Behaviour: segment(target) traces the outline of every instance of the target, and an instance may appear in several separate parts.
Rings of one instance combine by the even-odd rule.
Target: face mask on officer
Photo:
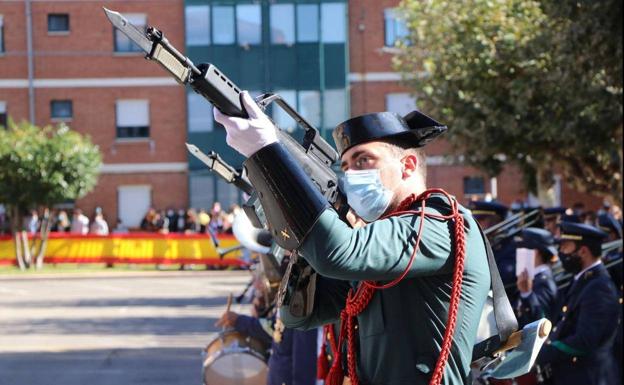
[[[381,171],[393,166],[388,165],[379,169],[347,170],[341,180],[341,189],[347,197],[347,201],[350,206],[360,218],[367,222],[373,222],[384,214],[388,208],[394,196],[394,191],[384,186],[381,176]]]
[[[577,245],[571,253],[567,253],[560,251],[559,252],[558,256],[562,264],[563,269],[567,272],[575,275],[579,273],[582,269],[582,260],[580,255],[578,254],[579,248]]]

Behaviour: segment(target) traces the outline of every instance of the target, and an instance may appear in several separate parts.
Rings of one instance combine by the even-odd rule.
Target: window
[[[208,132],[213,130],[213,120],[212,105],[202,96],[194,92],[190,92],[187,99],[188,117],[188,128],[189,132]]]
[[[332,128],[347,119],[347,98],[345,89],[335,89],[333,90],[329,89],[324,91],[323,100],[324,111],[323,112],[323,119],[324,127]]]
[[[251,45],[260,44],[261,40],[261,10],[260,5],[238,5],[236,9],[236,20],[238,43],[241,45]]]
[[[272,110],[273,119],[277,126],[282,129],[291,132],[296,128],[297,124],[294,119],[275,103],[273,103]],[[292,90],[278,90],[274,92],[281,96],[283,100],[296,110],[297,106],[296,101],[297,103],[296,91]]]
[[[202,6],[186,6],[185,10],[186,42],[188,46],[195,46],[210,45],[210,7],[206,5]]]
[[[416,99],[408,93],[391,93],[386,95],[386,110],[392,112],[399,113],[402,117],[413,111],[417,109],[416,106]]]
[[[323,43],[344,43],[346,40],[346,8],[344,3],[323,3],[321,6],[321,12],[322,26],[321,30]]]
[[[124,52],[126,53],[143,52],[141,48],[133,42],[125,35],[120,31],[114,27],[114,46],[115,52]],[[145,30],[147,22],[145,14],[123,14],[129,22],[135,26],[140,30]]]
[[[318,129],[321,123],[320,106],[320,91],[299,91],[298,96],[298,112],[310,123]]]
[[[318,23],[318,5],[314,4],[298,4],[296,9],[297,17],[297,42],[318,42],[319,38]]]
[[[59,32],[69,32],[69,14],[48,14],[48,32],[58,33]]]
[[[146,100],[118,100],[116,106],[116,115],[117,137],[121,139],[132,138],[145,138],[149,137],[149,102]]]
[[[4,44],[3,21],[3,17],[4,16],[0,15],[0,53],[3,53],[5,50]]]
[[[6,102],[2,101],[0,101],[0,127],[5,128],[7,127],[7,117]]]
[[[57,119],[68,120],[73,117],[73,108],[71,100],[52,100],[50,104],[51,116],[52,119]]]
[[[390,47],[394,47],[398,41],[405,39],[409,36],[409,32],[406,25],[405,20],[401,19],[398,13],[396,8],[389,8],[384,10],[385,28],[385,46]]]
[[[483,177],[473,176],[468,176],[463,178],[463,186],[464,194],[485,194],[485,185]]]
[[[148,185],[134,185],[124,186],[122,185],[117,187],[118,197],[118,217],[122,224],[129,228],[137,228],[139,227],[144,216],[151,206],[151,193],[152,188]]]
[[[230,6],[213,6],[212,12],[213,40],[214,44],[232,44],[235,42],[234,23],[234,7]]]
[[[280,4],[278,5],[274,4],[270,6],[271,44],[285,44],[289,45],[294,43],[295,38],[294,21],[294,4]]]

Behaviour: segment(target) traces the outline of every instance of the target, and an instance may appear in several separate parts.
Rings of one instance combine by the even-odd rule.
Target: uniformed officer
[[[550,232],[553,236],[558,237],[559,235],[559,224],[562,218],[566,211],[565,207],[556,206],[558,207],[551,207],[543,209],[544,224],[544,228]]]
[[[215,110],[215,119],[226,127],[228,144],[247,157],[244,165],[265,209],[270,208],[275,219],[289,225],[278,233],[296,241],[299,252],[320,275],[336,280],[317,279],[314,308],[310,316],[297,317],[282,308],[282,318],[287,327],[310,328],[343,319],[343,346],[346,351],[346,370],[352,384],[427,384],[431,378],[434,383],[466,384],[477,327],[490,285],[485,246],[474,220],[453,198],[440,191],[427,191],[424,153],[420,148],[446,128],[420,112],[413,112],[404,118],[394,113],[381,113],[359,116],[340,124],[333,132],[345,175],[341,182],[350,207],[368,224],[360,228],[352,228],[342,221],[280,142],[273,124],[245,92],[242,99],[250,119],[228,117]],[[341,365],[333,365],[328,379],[331,384],[342,382]],[[345,281],[355,281],[354,286],[341,284]]]
[[[495,231],[491,234],[488,234],[502,281],[507,289],[508,296],[512,298],[515,293],[515,288],[516,276],[515,272],[516,260],[516,246],[512,235],[508,229],[501,231]],[[506,219],[509,210],[508,207],[501,203],[493,201],[470,201],[469,207],[473,215],[484,230],[496,225]]]
[[[560,306],[555,317],[554,326],[548,340],[541,350],[537,360],[537,365],[550,367],[552,384],[606,385],[614,383],[614,374],[611,351],[618,321],[618,302],[614,285],[600,258],[602,242],[608,234],[595,227],[578,223],[562,222],[560,226],[561,230],[559,251],[558,255],[565,270],[575,276],[567,289],[562,289],[559,294]]]
[[[616,368],[618,374],[618,378],[622,379],[623,368],[622,365],[623,341],[622,316],[623,279],[622,260],[622,248],[612,250],[603,256],[603,260],[606,264],[611,266],[608,270],[611,277],[615,284],[618,291],[620,306],[620,322],[614,345],[613,353],[614,353]],[[614,241],[622,238],[622,226],[610,213],[604,213],[598,216],[598,226],[603,230],[608,233],[607,242]]]
[[[521,273],[517,279],[517,286],[520,293],[516,308],[516,313],[520,327],[544,317],[551,319],[551,312],[554,308],[557,294],[557,287],[550,266],[551,262],[557,253],[555,246],[554,238],[551,233],[544,229],[528,227],[522,230],[520,234],[521,240],[516,244],[520,248],[525,248],[534,250],[535,258],[534,276],[532,280],[526,271]]]

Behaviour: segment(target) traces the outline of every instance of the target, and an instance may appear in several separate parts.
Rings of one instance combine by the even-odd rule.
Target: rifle
[[[162,31],[152,26],[148,27],[145,32],[138,29],[119,13],[103,8],[110,22],[143,50],[146,54],[146,59],[157,62],[180,84],[189,86],[223,113],[231,116],[248,117],[240,101],[241,89],[213,64],[205,63],[195,66],[191,60],[183,55],[167,40]],[[313,183],[329,202],[336,207],[343,220],[348,210],[345,199],[338,189],[338,177],[331,167],[338,159],[338,155],[331,145],[324,140],[317,129],[298,113],[277,94],[267,93],[256,98],[256,102],[263,111],[273,102],[295,120],[306,131],[301,144],[283,130],[278,130],[279,141],[300,165]],[[302,316],[311,312],[313,304],[313,289],[316,279],[316,272],[294,251],[282,282],[278,296],[278,305],[289,305],[294,315]],[[256,193],[245,177],[226,163],[216,154],[205,155],[194,146],[188,147],[190,152],[223,178],[251,195],[243,207],[253,225],[259,228],[267,228],[268,224]],[[292,242],[283,246],[288,249],[295,249],[297,245]],[[280,229],[269,228],[275,239]],[[292,298],[296,299],[291,303]]]

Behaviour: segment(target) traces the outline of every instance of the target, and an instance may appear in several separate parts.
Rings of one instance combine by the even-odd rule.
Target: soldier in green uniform
[[[404,117],[391,113],[370,114],[347,120],[333,131],[345,176],[340,180],[349,205],[367,224],[354,228],[342,221],[280,143],[273,124],[245,92],[242,99],[250,119],[228,117],[215,109],[215,119],[226,127],[228,144],[249,158],[245,163],[249,179],[259,193],[265,211],[276,209],[289,226],[282,233],[297,240],[299,253],[321,276],[317,282],[312,315],[299,318],[282,308],[282,318],[287,327],[312,328],[342,319],[343,360],[337,358],[327,381],[332,384],[342,383],[340,363],[344,360],[346,373],[354,384],[414,385],[432,383],[469,384],[469,367],[478,324],[490,285],[490,277],[482,235],[469,212],[441,190],[427,190],[425,156],[421,147],[445,129],[440,123],[416,111]]]

